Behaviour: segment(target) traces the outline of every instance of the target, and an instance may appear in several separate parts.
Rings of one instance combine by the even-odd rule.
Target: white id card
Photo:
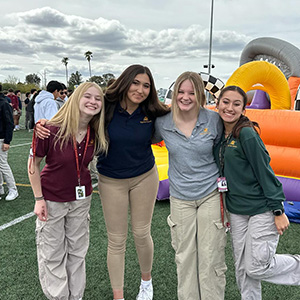
[[[77,186],[75,187],[76,193],[76,200],[86,199],[84,198],[86,198],[85,187],[86,186]]]
[[[226,178],[224,177],[219,177],[217,180],[218,191],[220,192],[224,192],[228,191]]]

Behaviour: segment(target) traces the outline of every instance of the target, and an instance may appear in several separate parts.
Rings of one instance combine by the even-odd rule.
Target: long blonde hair
[[[67,101],[47,124],[59,127],[59,129],[56,135],[56,140],[55,144],[60,140],[60,148],[62,149],[78,131],[80,115],[79,104],[80,100],[88,89],[92,87],[96,88],[99,92],[101,97],[102,105],[101,111],[91,119],[89,123],[91,127],[95,132],[96,143],[95,148],[95,153],[103,152],[107,154],[108,143],[105,134],[105,108],[103,92],[100,86],[93,82],[86,82],[79,85],[74,91],[70,97]]]
[[[179,75],[179,76],[176,80],[174,87],[174,90],[172,96],[172,102],[171,106],[173,115],[173,120],[175,124],[178,119],[180,111],[177,102],[178,93],[181,85],[185,80],[189,80],[192,83],[197,103],[197,108],[199,113],[200,108],[204,106],[206,104],[206,100],[204,90],[204,84],[201,77],[198,73],[189,71],[187,71]]]

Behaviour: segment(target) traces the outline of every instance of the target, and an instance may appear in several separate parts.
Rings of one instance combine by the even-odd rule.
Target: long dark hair
[[[150,92],[148,96],[140,105],[141,108],[144,113],[149,119],[153,120],[157,117],[167,114],[170,110],[167,106],[161,103],[158,98],[157,93],[155,86],[153,77],[148,67],[140,65],[131,65],[123,71],[121,75],[109,86],[105,94],[104,100],[105,98],[106,112],[105,119],[106,129],[112,119],[116,105],[126,98],[128,91],[135,78],[139,74],[147,74],[149,78],[150,82]]]
[[[239,136],[240,132],[243,127],[250,127],[254,129],[259,135],[260,131],[260,128],[258,123],[254,121],[252,121],[247,117],[245,115],[241,115],[238,121],[233,128],[232,132],[232,136],[235,138],[239,138]],[[225,92],[230,91],[234,91],[239,93],[243,98],[243,110],[244,110],[247,104],[248,99],[246,94],[243,89],[237,86],[225,86],[227,87],[223,88],[218,98],[217,104],[219,104],[220,99],[222,98]]]

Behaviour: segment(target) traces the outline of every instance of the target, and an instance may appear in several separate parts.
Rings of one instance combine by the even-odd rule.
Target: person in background
[[[3,94],[8,103],[12,106],[11,101],[11,99],[7,96],[8,92],[8,91],[5,90],[1,92],[3,93]]]
[[[16,118],[16,122],[15,127],[16,130],[20,130],[20,126],[19,124],[20,118],[22,114],[22,106],[21,95],[21,91],[19,90],[15,90],[15,94],[18,98],[18,105],[19,109],[18,114]]]
[[[15,128],[14,126],[14,131],[19,130],[19,127],[17,127],[18,117],[20,109],[19,108],[19,102],[18,97],[14,94],[13,89],[10,88],[8,91],[7,96],[8,97],[10,98],[12,107],[13,109],[13,116],[14,122]]]
[[[85,266],[85,258],[89,244],[89,212],[92,194],[91,178],[88,169],[88,164],[96,153],[101,152],[106,153],[107,149],[104,126],[104,109],[103,92],[97,84],[92,82],[87,82],[80,85],[75,91],[70,99],[46,125],[50,132],[50,137],[44,140],[33,137],[31,153],[28,162],[28,174],[36,202],[34,211],[37,216],[36,229],[37,252],[40,282],[44,293],[48,299],[70,299],[75,300],[82,299],[86,283]],[[44,156],[46,159],[46,165],[40,173],[40,164]]]
[[[68,89],[67,92],[67,99],[70,97],[73,92],[73,89]]]
[[[62,83],[61,82],[62,88],[62,89],[59,94],[59,95],[55,100],[57,104],[59,110],[61,108],[63,104],[67,101],[68,97],[67,94],[67,90],[66,86]]]
[[[181,74],[176,80],[172,97],[171,113],[156,119],[154,141],[164,140],[169,156],[170,208],[171,212],[167,220],[171,231],[172,245],[175,251],[175,259],[177,267],[178,288],[178,300],[200,300],[223,300],[224,296],[226,280],[225,276],[226,268],[225,259],[226,229],[223,223],[220,202],[220,194],[217,189],[218,168],[213,155],[213,148],[220,140],[223,128],[221,120],[216,112],[204,108],[206,101],[203,82],[199,74],[187,71]]]
[[[131,224],[141,272],[141,280],[140,289],[136,299],[140,300],[153,299],[153,292],[151,271],[153,262],[153,243],[151,235],[151,221],[159,183],[157,170],[151,146],[151,140],[154,129],[155,118],[168,113],[169,109],[160,103],[158,99],[154,82],[151,72],[147,67],[140,65],[131,65],[109,86],[105,94],[106,112],[106,125],[109,141],[108,156],[100,155],[98,159],[97,168],[99,173],[98,186],[107,230],[108,240],[107,263],[114,299],[124,299],[124,266],[128,224],[128,208],[130,208]]]
[[[35,99],[34,112],[34,116],[35,122],[36,122],[41,119],[50,119],[57,113],[58,109],[55,99],[60,96],[60,92],[63,89],[60,82],[56,81],[51,81],[47,84],[46,91],[44,90],[43,89]]]
[[[226,203],[230,218],[232,243],[235,268],[236,280],[243,300],[261,300],[261,281],[264,280],[275,284],[300,285],[300,255],[280,254],[275,254],[280,235],[289,227],[289,221],[284,212],[283,202],[285,198],[281,184],[270,166],[270,157],[258,133],[259,125],[249,119],[244,115],[247,102],[247,96],[243,90],[236,86],[227,86],[221,92],[217,103],[217,107],[224,124],[224,132],[221,143],[216,148],[215,154],[220,170],[221,177],[227,182]]]
[[[25,129],[27,130],[29,129],[28,125],[29,121],[29,114],[27,110],[27,107],[30,101],[31,94],[29,93],[31,92],[26,92],[25,97],[26,95],[25,101],[24,99],[25,109],[25,113],[26,111],[25,118]]]
[[[13,174],[11,169],[8,163],[8,151],[10,147],[10,143],[12,139],[14,127],[13,114],[12,107],[7,101],[2,91],[2,86],[0,83],[0,195],[5,194],[3,183],[3,178],[5,181],[8,189],[8,193],[5,199],[8,201],[15,200],[18,196],[18,192]]]
[[[31,88],[30,95],[30,100],[32,100],[32,99],[37,92],[37,89],[33,88],[32,90]]]
[[[27,106],[27,111],[29,114],[29,119],[28,130],[30,133],[33,129],[35,124],[34,115],[34,110],[35,100],[37,96],[38,96],[41,91],[42,90],[38,90],[37,92],[36,90],[33,96],[29,102]]]

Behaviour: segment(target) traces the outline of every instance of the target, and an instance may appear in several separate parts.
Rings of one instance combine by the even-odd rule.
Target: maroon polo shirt
[[[78,181],[76,165],[75,153],[73,145],[71,141],[61,150],[59,141],[54,148],[55,136],[59,128],[52,126],[45,126],[51,131],[50,138],[42,140],[38,138],[36,140],[36,157],[46,157],[46,164],[41,173],[41,182],[43,195],[46,200],[58,202],[67,202],[76,200],[75,187],[78,186]],[[87,135],[81,143],[77,143],[77,147],[79,162],[79,166],[81,166],[80,174],[81,186],[85,186],[86,196],[88,196],[92,193],[91,176],[88,168],[89,162],[93,159],[95,139],[95,133],[91,128],[86,155],[82,164],[82,160],[85,147],[87,140]]]

